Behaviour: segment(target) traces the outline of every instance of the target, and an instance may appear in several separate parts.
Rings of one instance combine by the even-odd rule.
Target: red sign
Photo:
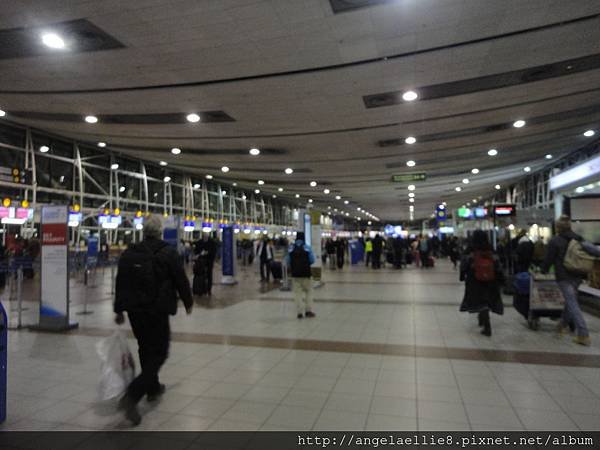
[[[67,224],[62,224],[42,224],[42,245],[67,245],[67,233],[68,229]]]
[[[497,217],[502,217],[515,216],[516,214],[516,209],[515,205],[497,205],[495,206],[494,207],[494,215]]]

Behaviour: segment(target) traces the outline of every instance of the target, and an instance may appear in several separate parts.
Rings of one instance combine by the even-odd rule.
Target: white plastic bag
[[[99,398],[103,401],[109,400],[118,396],[125,392],[127,387],[134,377],[135,371],[135,365],[133,357],[129,349],[124,332],[120,330],[116,330],[112,335],[103,339],[96,344],[96,349],[101,361],[101,373],[99,387]]]

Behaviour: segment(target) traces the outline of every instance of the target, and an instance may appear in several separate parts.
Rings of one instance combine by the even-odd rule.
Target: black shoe
[[[166,387],[164,384],[159,384],[159,387],[157,391],[152,393],[148,393],[147,396],[147,401],[150,402],[156,401],[160,396],[164,394]]]
[[[481,329],[481,334],[488,337],[491,337],[492,333],[491,331],[491,327],[487,326],[482,330]]]
[[[297,317],[298,319],[302,319],[304,317],[303,314],[298,314]]]
[[[316,314],[311,311],[307,311],[305,314],[305,317],[309,318],[313,318],[316,317]]]
[[[482,317],[480,316],[478,316],[478,325],[479,327],[483,327],[484,326],[484,322]]]
[[[120,400],[118,405],[118,409],[124,411],[126,419],[129,420],[135,427],[141,423],[141,416],[137,408],[136,403],[131,400],[126,394]]]

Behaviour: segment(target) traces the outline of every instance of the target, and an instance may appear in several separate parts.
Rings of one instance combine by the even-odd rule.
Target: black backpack
[[[121,304],[125,310],[133,310],[156,305],[158,299],[160,288],[156,268],[156,260],[155,255],[168,244],[165,243],[153,251],[145,242],[141,243],[130,246],[121,256],[118,263],[118,268],[116,292],[117,302]]]
[[[309,253],[302,247],[295,246],[293,250],[290,255],[290,263],[291,267],[292,277],[307,278],[311,278],[311,273]]]

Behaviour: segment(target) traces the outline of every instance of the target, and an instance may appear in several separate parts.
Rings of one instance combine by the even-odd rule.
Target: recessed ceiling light
[[[471,181],[467,178],[464,178],[462,181],[463,184],[469,184],[470,182]]]
[[[49,147],[45,145],[42,145],[39,149],[39,150],[41,153],[45,153],[49,151]]]
[[[413,198],[409,198],[409,202],[412,203],[416,202],[415,201],[415,199]]]
[[[254,193],[255,191],[255,194],[259,194],[261,192],[260,189],[255,189]]]
[[[578,186],[575,190],[576,193],[581,193],[585,192],[585,187],[581,186],[579,188]]]
[[[291,168],[287,168],[284,170],[285,174],[290,175],[293,173],[293,169]]]
[[[186,116],[186,119],[188,122],[195,123],[200,121],[200,117],[198,114],[194,113],[191,113]]]
[[[171,177],[169,176],[165,176],[163,179],[164,182],[167,183],[171,181]]]
[[[595,135],[595,131],[593,130],[588,130],[583,133],[583,135],[586,137],[591,137]]]
[[[258,185],[263,185],[265,184],[264,180],[259,180],[257,181]]]
[[[230,168],[226,166],[223,166],[221,169],[222,172],[226,173],[230,171]]]
[[[340,195],[336,195],[335,198],[337,200],[341,200],[341,196]]]
[[[310,203],[313,203],[313,199],[308,199],[309,204]]]
[[[315,181],[311,181],[310,184],[311,187],[315,187],[317,186],[317,182]]]
[[[285,190],[283,188],[279,187],[278,190],[279,192],[283,192]]]
[[[349,204],[349,200],[344,200],[344,204],[348,205]]]
[[[211,179],[213,179],[213,175],[209,174],[208,173],[205,177],[210,180]]]
[[[361,208],[359,207],[356,208],[358,209],[356,210],[361,211]]]
[[[237,182],[235,182],[231,184],[233,185],[231,186],[237,187],[238,183],[237,185]]]
[[[477,199],[473,199],[472,201],[473,203],[477,203]]]
[[[415,193],[413,192],[409,192],[408,195],[409,198],[413,198],[415,197]]]
[[[256,156],[260,154],[260,150],[257,148],[252,148],[249,150],[249,154],[253,156]]]
[[[113,163],[110,168],[112,169],[110,170],[117,170],[119,168],[119,164],[117,163]]]
[[[274,194],[273,193],[272,198],[277,198],[277,196],[278,195]]]
[[[179,155],[181,153],[181,149],[179,148],[172,148],[171,151],[172,154],[175,155]]]
[[[161,166],[166,166],[169,164],[165,161],[160,161],[159,164]]]
[[[487,154],[490,156],[496,156],[498,154],[498,150],[496,149],[492,149],[488,150]]]
[[[498,184],[496,184],[495,187],[496,190],[500,190],[501,188],[502,187]]]
[[[323,190],[324,195],[325,194],[329,194],[330,192],[330,190],[326,188],[326,189]]]
[[[98,141],[97,146],[103,148],[104,146],[105,148],[107,144],[104,142],[99,142]]]
[[[227,196],[227,192],[226,190],[222,190],[221,192],[222,196]]]
[[[0,117],[4,117],[6,114],[6,112],[4,110],[0,109]]]
[[[197,190],[198,189],[200,189],[201,185],[198,183],[197,183],[193,185],[193,188]]]
[[[479,169],[475,168],[474,168],[471,170],[472,174],[477,174],[481,171]]]
[[[50,48],[55,49],[64,49],[66,46],[64,41],[58,34],[49,32],[42,34],[41,39],[43,44]]]
[[[416,143],[416,138],[412,136],[410,136],[405,139],[405,143],[410,145]]]
[[[295,198],[300,198],[300,195],[299,194],[295,194]]]
[[[462,191],[462,188],[459,186],[458,186],[454,188],[456,189],[455,190],[458,192]]]
[[[418,98],[418,94],[414,91],[411,90],[404,92],[402,96],[403,100],[408,101],[413,101],[417,99]]]
[[[125,186],[120,186],[119,191],[120,192],[122,193],[125,192],[126,188]]]
[[[407,187],[409,191],[413,191],[417,188],[416,187],[415,185],[408,185],[408,187]]]
[[[410,160],[406,162],[406,165],[409,167],[413,167],[417,164],[416,163],[414,160]]]
[[[548,160],[553,158],[553,155],[551,154],[547,154],[546,156],[545,154],[545,159],[549,159]]]
[[[532,169],[528,166],[526,166],[523,170],[526,172],[530,172],[531,170]]]
[[[513,127],[518,128],[524,127],[526,123],[524,120],[518,120],[513,123]]]
[[[85,122],[92,124],[99,122],[97,117],[92,115],[87,115],[89,116],[85,116]]]

